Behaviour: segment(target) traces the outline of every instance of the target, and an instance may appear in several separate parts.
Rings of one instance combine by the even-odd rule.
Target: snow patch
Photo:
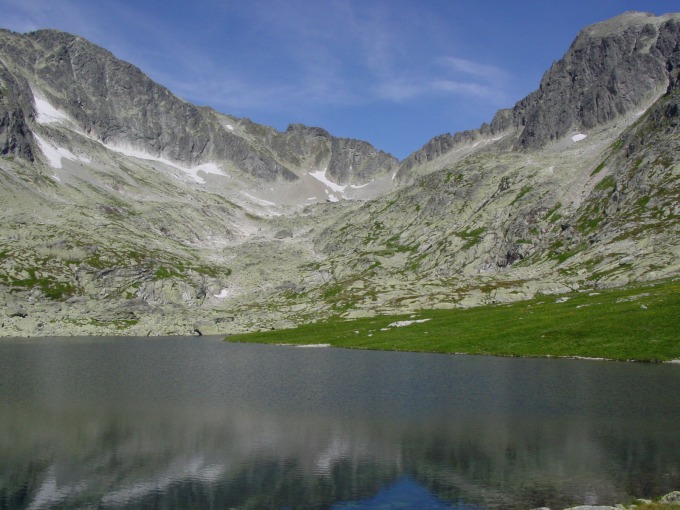
[[[293,347],[302,348],[322,348],[331,347],[331,344],[326,343],[312,344],[296,344],[284,343],[274,344],[277,346]]]
[[[229,292],[227,288],[222,288],[219,294],[213,294],[214,297],[218,299],[224,299],[228,296]]]
[[[260,205],[267,206],[274,206],[278,205],[274,203],[263,199],[258,198],[244,191],[241,191],[242,195],[243,194],[252,200],[256,203]]]
[[[44,98],[33,92],[35,108],[36,110],[36,121],[40,124],[66,123],[71,121],[71,118],[66,114],[56,108]]]
[[[228,124],[226,125],[227,129],[230,129],[228,130],[233,131],[234,129],[234,127],[232,125]]]
[[[588,136],[585,134],[579,133],[572,136],[571,139],[573,142],[577,142],[585,139]]]
[[[50,166],[57,169],[62,168],[62,158],[68,159],[74,161],[79,161],[89,163],[91,159],[81,156],[77,156],[67,149],[66,148],[56,147],[38,135],[34,133],[34,137],[38,143],[41,151],[48,160]]]
[[[370,183],[371,182],[367,183],[362,185],[356,185],[350,184],[350,187],[353,189],[359,189],[367,187]],[[372,182],[374,181],[370,181]]]
[[[321,182],[333,191],[340,193],[344,193],[346,186],[337,184],[331,181],[326,177],[326,173],[327,169],[326,169],[315,172],[310,172],[309,175]]]
[[[427,318],[426,319],[410,320],[397,321],[392,323],[388,324],[388,327],[403,327],[411,325],[417,323],[423,323],[428,321],[432,319]]]
[[[608,358],[598,357],[594,357],[574,356],[564,356],[564,358],[577,360],[594,361],[609,361],[609,359]]]
[[[170,160],[163,158],[154,156],[139,150],[128,147],[109,145],[104,146],[113,151],[127,156],[149,161],[153,161],[161,163],[176,169],[190,176],[196,182],[200,184],[205,184],[206,180],[199,176],[197,172],[203,172],[207,174],[211,174],[225,176],[229,177],[214,163],[206,163],[190,168],[182,166]]]

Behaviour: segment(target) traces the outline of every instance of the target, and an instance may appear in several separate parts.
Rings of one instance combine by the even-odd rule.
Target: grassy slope
[[[680,359],[680,280],[587,292],[578,292],[563,296],[542,296],[536,299],[511,304],[452,310],[424,310],[415,315],[377,317],[349,321],[338,319],[300,326],[294,329],[228,336],[228,341],[297,344],[312,344],[327,343],[337,347],[392,350],[522,356],[577,356],[627,360],[659,361]],[[430,319],[403,327],[388,326],[394,321]]]

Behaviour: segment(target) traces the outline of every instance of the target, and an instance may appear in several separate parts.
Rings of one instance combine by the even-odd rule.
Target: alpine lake
[[[166,337],[156,338],[74,338],[0,339],[0,509],[102,508],[377,509],[528,509],[546,506],[556,510],[581,504],[615,505],[639,497],[655,497],[680,488],[680,365],[561,359],[517,358],[369,351],[228,343],[221,337]]]

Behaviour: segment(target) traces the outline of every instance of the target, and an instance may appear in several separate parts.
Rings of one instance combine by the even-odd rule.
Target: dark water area
[[[615,504],[636,497],[656,497],[680,487],[680,366],[572,360],[504,358],[231,344],[212,338],[61,338],[0,340],[0,509],[95,508],[292,508],[375,509],[380,508],[529,509],[547,505],[554,510],[581,504]]]

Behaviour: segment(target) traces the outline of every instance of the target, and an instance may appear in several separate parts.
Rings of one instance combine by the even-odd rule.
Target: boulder
[[[672,492],[667,494],[662,497],[660,501],[664,503],[680,503],[680,491],[674,491]]]
[[[275,234],[275,238],[278,239],[292,238],[294,236],[293,235],[292,231],[285,229],[279,231]]]
[[[617,508],[612,506],[599,506],[583,505],[582,506],[572,507],[564,510],[617,510]]]

